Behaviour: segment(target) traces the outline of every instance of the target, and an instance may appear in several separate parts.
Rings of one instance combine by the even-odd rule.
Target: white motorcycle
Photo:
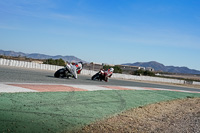
[[[76,79],[77,79],[77,77],[76,66],[75,66],[71,64],[67,64],[65,68],[62,68],[58,70],[54,73],[54,77],[59,78],[65,78],[66,77],[67,78],[72,77]]]

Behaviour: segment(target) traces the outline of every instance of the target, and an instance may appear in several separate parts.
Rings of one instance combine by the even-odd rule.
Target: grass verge
[[[74,131],[90,123],[103,118],[117,114],[124,111],[128,109],[137,107],[168,100],[179,99],[190,97],[200,97],[200,94],[188,93],[177,92],[163,91],[131,91],[126,90],[124,91],[100,91],[78,92],[54,92],[32,93],[0,93],[0,132],[18,132],[22,133],[29,132],[61,132]]]

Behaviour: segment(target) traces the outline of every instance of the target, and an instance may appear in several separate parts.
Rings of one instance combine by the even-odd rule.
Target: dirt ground
[[[166,133],[170,133],[174,132],[179,133],[200,133],[200,98],[189,98],[185,99],[182,99],[165,102],[162,102],[145,106],[130,110],[104,120],[93,123],[83,128],[80,132],[100,133],[105,132],[113,133],[124,132],[144,132],[142,133],[149,132],[153,132],[158,133],[162,132]]]

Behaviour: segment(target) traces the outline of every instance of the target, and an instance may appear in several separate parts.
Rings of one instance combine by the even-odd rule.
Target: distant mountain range
[[[8,51],[0,50],[0,55],[11,56],[15,57],[19,56],[24,57],[36,59],[51,59],[49,58],[56,59],[60,59],[60,58],[66,61],[71,62],[80,62],[78,61],[87,62],[74,56],[63,56],[59,55],[53,56],[42,54],[36,53],[28,54],[20,52]]]
[[[121,64],[123,65],[138,66],[143,67],[147,68],[145,67],[150,67],[154,69],[156,71],[160,71],[174,73],[190,74],[200,74],[200,71],[192,69],[190,69],[186,67],[180,67],[170,66],[166,66],[162,64],[155,61],[151,61],[149,62],[143,62],[129,63]]]

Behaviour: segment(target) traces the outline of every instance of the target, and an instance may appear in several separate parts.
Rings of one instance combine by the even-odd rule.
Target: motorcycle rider
[[[72,63],[72,65],[76,66],[77,75],[78,74],[80,74],[82,70],[83,66],[83,63],[81,62],[77,62],[79,63]]]
[[[81,62],[77,62],[79,63],[71,63],[66,65],[66,67],[73,76],[76,80],[77,78],[77,74],[81,74],[79,73],[81,72],[83,67],[83,63]]]
[[[105,82],[108,82],[108,76],[110,79],[114,71],[114,68],[112,68],[108,69],[108,70],[104,72],[103,79]]]

